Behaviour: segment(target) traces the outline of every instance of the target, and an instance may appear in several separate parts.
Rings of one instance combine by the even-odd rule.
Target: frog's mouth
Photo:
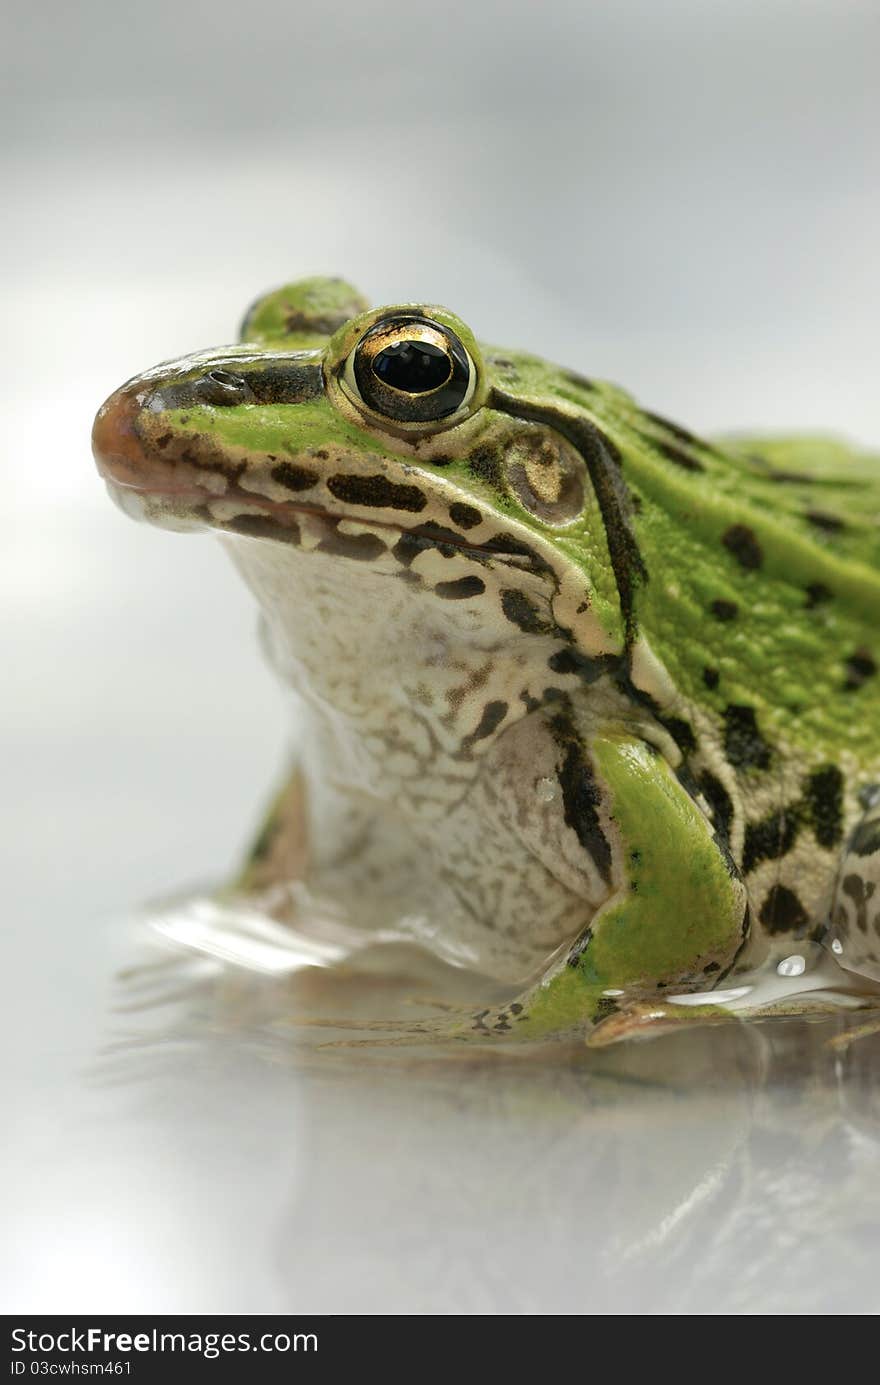
[[[232,534],[269,539],[307,549],[368,561],[390,551],[404,567],[423,549],[436,549],[444,558],[456,553],[484,562],[496,562],[534,573],[546,572],[549,566],[535,551],[513,539],[500,534],[483,543],[467,542],[453,531],[431,522],[409,527],[370,516],[327,511],[318,505],[272,500],[230,487],[220,503],[207,489],[196,487],[159,488],[131,484],[106,474],[104,478],[112,498],[127,515],[176,530],[209,528]]]

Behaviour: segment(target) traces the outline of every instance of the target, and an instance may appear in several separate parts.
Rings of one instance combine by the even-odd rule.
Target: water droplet
[[[802,975],[806,968],[806,963],[804,958],[799,955],[792,955],[779,962],[777,966],[777,973],[783,976],[790,976],[794,977]]]
[[[843,952],[843,946],[839,939],[834,938],[831,943],[831,951],[837,955],[841,955]]]
[[[540,777],[535,784],[535,790],[537,798],[542,802],[547,803],[552,802],[558,797],[558,785],[557,781],[549,777]]]
[[[621,989],[610,988],[602,991],[602,997],[619,997],[624,995],[624,991]]]

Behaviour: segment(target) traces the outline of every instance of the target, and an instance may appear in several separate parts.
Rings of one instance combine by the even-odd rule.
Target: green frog
[[[483,347],[453,312],[422,302],[373,309],[343,280],[313,279],[288,285],[259,299],[244,318],[240,343],[163,364],[126,383],[99,409],[92,438],[99,471],[125,512],[174,530],[216,530],[259,602],[268,660],[298,697],[301,746],[235,887],[270,914],[297,880],[332,898],[366,937],[406,936],[447,962],[489,977],[507,998],[437,1025],[453,1033],[496,1037],[583,1033],[597,1043],[663,1025],[703,1022],[759,1010],[748,978],[834,972],[851,1005],[880,1006],[880,474],[879,460],[838,442],[814,437],[708,439],[639,406],[625,390],[518,351]],[[762,1008],[789,1013],[823,1008],[823,986],[792,999],[777,989]]]

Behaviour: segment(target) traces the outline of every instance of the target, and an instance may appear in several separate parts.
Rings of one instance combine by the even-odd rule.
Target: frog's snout
[[[98,471],[105,480],[134,489],[148,488],[147,459],[137,429],[137,420],[142,408],[142,400],[135,389],[128,384],[114,392],[98,410],[92,429],[92,448]]]

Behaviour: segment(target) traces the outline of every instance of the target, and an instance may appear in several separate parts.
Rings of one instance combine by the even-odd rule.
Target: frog
[[[487,977],[487,1005],[436,1019],[437,1032],[487,1040],[581,1035],[589,1044],[753,1015],[827,1012],[827,985],[753,1002],[749,977],[831,969],[848,1006],[876,1011],[880,996],[880,458],[847,442],[815,435],[706,437],[639,405],[626,389],[522,351],[482,346],[456,313],[425,301],[375,307],[341,278],[295,280],[260,297],[246,314],[237,343],[173,359],[126,382],[100,407],[93,427],[93,455],[112,497],[128,515],[174,531],[216,533],[258,601],[266,657],[295,697],[301,741],[233,888],[267,915],[297,880],[331,895],[366,938],[403,934],[445,963]],[[390,1019],[404,1034],[433,1027]]]

